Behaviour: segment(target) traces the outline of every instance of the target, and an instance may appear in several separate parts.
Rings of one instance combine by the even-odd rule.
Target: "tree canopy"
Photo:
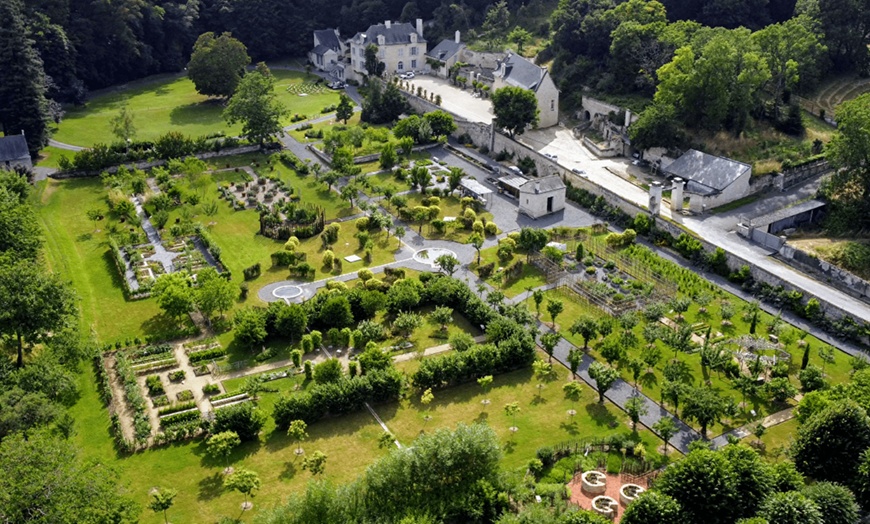
[[[211,32],[207,32],[200,35],[193,47],[190,61],[188,65],[188,75],[193,82],[198,92],[202,95],[229,98],[235,93],[245,72],[245,67],[250,64],[251,60],[243,43],[232,37],[230,33],[224,33],[218,36]]]
[[[500,128],[508,130],[511,137],[523,133],[528,126],[536,126],[539,120],[539,111],[535,94],[529,90],[518,87],[507,86],[497,90],[492,94],[493,112],[496,118],[495,123]]]
[[[255,70],[247,73],[240,81],[236,90],[223,113],[228,123],[233,124],[237,122],[242,122],[242,134],[250,141],[261,145],[274,134],[283,135],[281,120],[288,112],[285,106],[278,99],[274,91],[275,87],[275,80],[265,63],[259,63]]]

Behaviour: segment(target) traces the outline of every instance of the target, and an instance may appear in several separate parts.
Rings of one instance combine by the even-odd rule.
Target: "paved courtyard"
[[[492,110],[492,105],[489,99],[474,98],[470,89],[463,90],[454,86],[447,80],[437,77],[425,75],[420,75],[410,81],[414,87],[421,87],[428,92],[442,96],[442,107],[446,110],[474,122],[490,123],[494,117]]]

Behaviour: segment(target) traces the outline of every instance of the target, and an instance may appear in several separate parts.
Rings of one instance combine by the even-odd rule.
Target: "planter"
[[[598,496],[592,499],[592,508],[594,512],[607,518],[613,520],[616,515],[618,504],[613,498],[606,496]]]
[[[590,470],[591,471],[584,472],[581,477],[581,486],[583,491],[590,494],[600,494],[606,492],[606,475],[600,471]]]
[[[637,497],[645,491],[645,489],[638,485],[634,484],[623,484],[620,489],[620,503],[624,506],[628,506],[637,499]]]

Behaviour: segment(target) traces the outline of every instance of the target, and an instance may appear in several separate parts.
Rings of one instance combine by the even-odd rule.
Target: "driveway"
[[[477,122],[490,123],[494,117],[489,99],[475,98],[470,90],[463,90],[454,86],[447,80],[433,76],[421,75],[409,81],[415,88],[420,87],[430,93],[434,93],[442,97],[441,107],[470,121]]]

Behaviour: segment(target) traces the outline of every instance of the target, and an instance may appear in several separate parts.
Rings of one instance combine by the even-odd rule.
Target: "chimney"
[[[386,29],[390,29],[391,27],[391,21],[386,19],[385,24]]]
[[[378,46],[382,46],[385,45],[385,35],[381,34],[377,35],[377,42]]]
[[[421,38],[423,35],[423,21],[421,18],[417,18],[419,19],[416,19],[416,29],[417,33]]]
[[[460,42],[460,32],[458,29],[455,33],[455,43],[459,44]]]
[[[534,190],[536,194],[540,193],[540,183],[535,181]]]

